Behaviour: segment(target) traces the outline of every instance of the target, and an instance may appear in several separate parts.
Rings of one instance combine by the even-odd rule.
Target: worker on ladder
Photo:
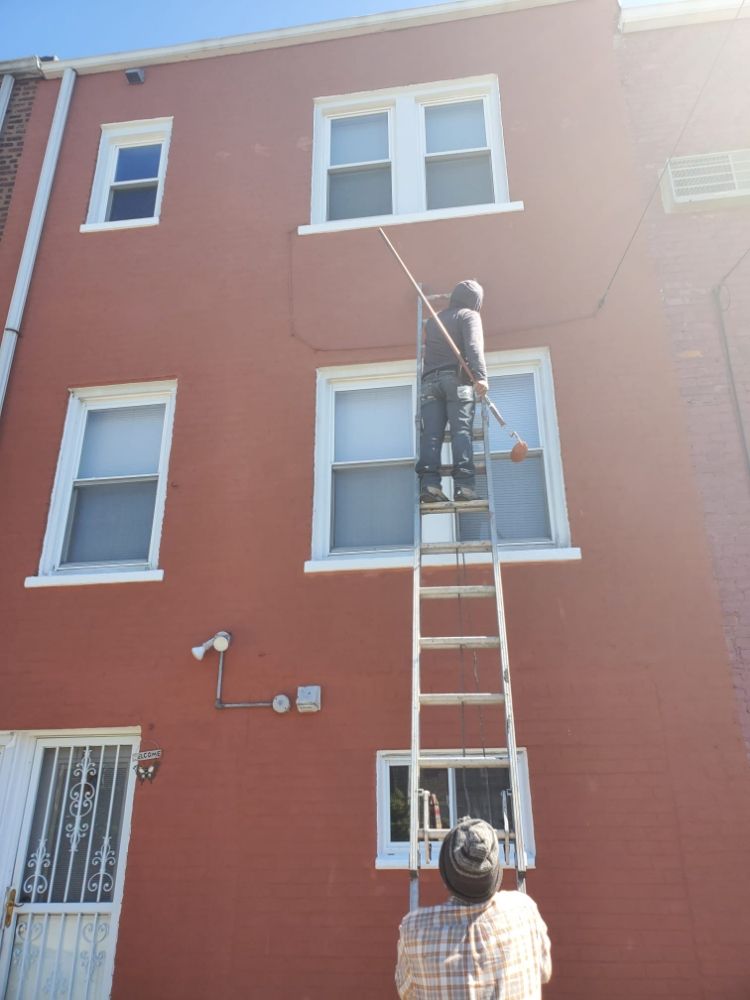
[[[420,503],[448,502],[440,484],[440,457],[446,426],[450,425],[453,461],[454,501],[471,501],[477,499],[472,437],[475,408],[475,392],[481,399],[488,391],[482,323],[479,313],[483,298],[483,287],[475,280],[463,280],[453,289],[448,308],[439,313],[439,317],[458,348],[474,379],[474,386],[452,352],[437,322],[432,317],[427,321],[421,391],[421,426],[419,459],[416,467],[420,480]]]
[[[400,926],[396,986],[402,1000],[541,1000],[543,986],[551,977],[550,943],[546,927],[533,900],[521,891],[499,891],[502,874],[496,832],[487,822],[466,817],[449,832],[441,847],[439,865],[441,877],[452,898],[446,903],[414,910],[405,916]]]

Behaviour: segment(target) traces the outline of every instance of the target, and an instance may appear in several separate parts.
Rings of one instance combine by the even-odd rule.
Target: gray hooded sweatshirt
[[[487,377],[484,350],[482,321],[479,313],[483,298],[483,287],[474,280],[463,280],[455,287],[451,295],[449,307],[438,314],[476,379],[486,381]],[[427,323],[424,356],[424,374],[441,368],[459,364],[457,360],[434,319],[430,318]]]

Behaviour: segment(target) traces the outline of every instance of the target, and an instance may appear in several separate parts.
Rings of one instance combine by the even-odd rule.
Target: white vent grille
[[[671,187],[671,195],[675,205],[720,199],[750,197],[750,148],[733,151],[686,156],[672,158],[668,163],[667,173]]]

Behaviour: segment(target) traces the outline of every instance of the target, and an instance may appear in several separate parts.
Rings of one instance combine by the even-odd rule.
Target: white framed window
[[[153,225],[158,223],[163,195],[172,122],[172,118],[155,119],[103,125],[87,218],[80,231]]]
[[[482,768],[428,768],[421,771],[420,786],[436,796],[442,828],[448,829],[465,816],[484,819],[499,831],[504,829],[504,793],[510,831],[515,829],[509,770],[506,766]],[[377,845],[376,868],[408,868],[409,816],[408,783],[410,766],[408,750],[393,751],[379,751],[376,756],[377,824]],[[517,758],[523,820],[524,843],[529,867],[535,867],[536,857],[527,754],[525,748],[519,748]],[[429,864],[421,846],[422,864],[428,867],[437,867],[440,844],[433,842]],[[512,839],[509,844],[509,856],[501,851],[504,867],[515,867],[515,851]],[[461,751],[451,750],[424,751],[424,756],[457,755]],[[430,824],[437,827],[435,807],[430,804]],[[507,750],[487,750],[488,754],[507,756]],[[466,751],[472,755],[482,754],[481,750]]]
[[[661,180],[662,197],[665,211],[686,211],[715,210],[721,207],[728,207],[730,202],[742,205],[750,204],[750,149],[737,150],[673,157],[668,161]]]
[[[416,479],[414,470],[416,383],[413,362],[394,362],[386,364],[328,368],[318,370],[312,553],[306,571],[400,567],[411,566]],[[506,561],[548,561],[581,557],[578,549],[571,549],[549,352],[545,349],[489,353],[487,359],[491,397],[507,420],[529,444],[529,455],[522,464],[509,461],[513,441],[493,420],[490,432],[492,471],[502,558]],[[487,515],[444,514],[423,520],[425,541],[486,538]],[[425,557],[430,565],[453,561],[454,555]],[[486,477],[480,470],[477,477],[477,489],[486,496]],[[488,561],[489,555],[466,556],[469,561]],[[449,492],[452,480],[445,479],[442,487]],[[448,445],[443,459],[449,463]]]
[[[500,102],[497,76],[488,76],[320,99],[315,102],[311,225],[298,228],[300,233],[521,209],[522,202],[510,202],[500,117]]]
[[[158,382],[71,390],[38,576],[26,579],[26,586],[136,581],[159,579],[164,575],[157,565],[165,500],[176,391],[175,382]]]

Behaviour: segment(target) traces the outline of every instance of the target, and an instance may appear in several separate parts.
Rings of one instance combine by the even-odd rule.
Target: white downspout
[[[2,130],[15,80],[13,74],[5,74],[2,79],[2,84],[0,84],[0,133]]]
[[[20,331],[25,306],[47,209],[74,84],[76,75],[72,68],[67,68],[62,78],[39,179],[4,331],[0,345],[0,415],[3,406],[15,349]]]

